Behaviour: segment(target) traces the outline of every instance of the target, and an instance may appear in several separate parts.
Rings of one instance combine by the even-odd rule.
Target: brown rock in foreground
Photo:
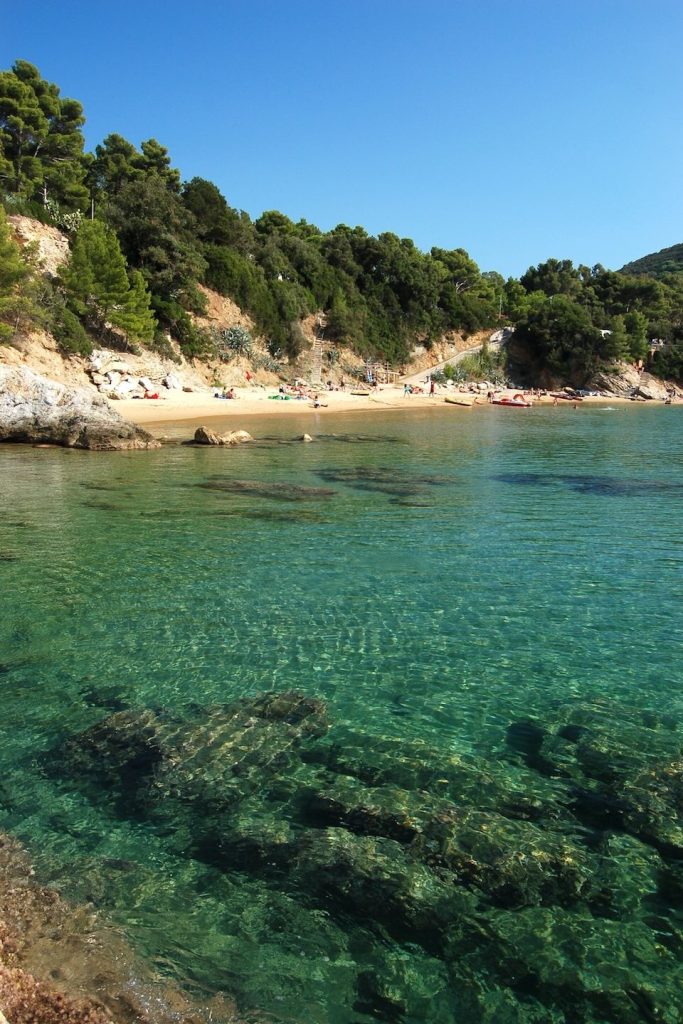
[[[176,1024],[240,1024],[234,1003],[226,993],[217,993],[206,1000],[198,1000],[182,990],[176,983],[158,974],[136,955],[123,936],[100,919],[90,906],[71,906],[53,889],[37,885],[30,862],[21,846],[12,838],[0,833],[0,1024]]]
[[[103,397],[83,389],[66,386],[47,379],[24,367],[0,366],[0,441],[42,444],[101,451],[156,448],[161,444],[147,432],[122,418]]]

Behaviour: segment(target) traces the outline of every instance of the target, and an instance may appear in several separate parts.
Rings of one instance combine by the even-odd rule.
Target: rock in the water
[[[301,441],[306,442],[311,442],[313,441],[313,437],[309,434],[308,433],[304,433],[300,439]]]
[[[198,444],[219,446],[224,444],[222,436],[213,431],[209,428],[205,426],[201,426],[196,429],[194,436],[194,443]]]
[[[31,443],[47,443],[61,446],[94,450],[146,449],[159,447],[160,443],[147,432],[125,420],[115,412],[103,397],[88,391],[60,384],[42,377],[25,367],[0,366],[0,441]]]
[[[223,435],[219,434],[205,426],[201,426],[195,431],[194,440],[195,444],[222,446],[232,446],[253,440],[252,436],[244,430],[230,431]]]
[[[61,739],[46,759],[45,769],[118,817],[148,821],[175,853],[223,872],[227,888],[234,878],[268,892],[268,901],[281,899],[298,942],[303,928],[290,917],[325,922],[325,937],[342,929],[348,937],[347,953],[363,949],[363,967],[355,978],[354,1012],[366,1019],[525,1024],[636,1024],[640,1020],[681,1022],[681,997],[675,969],[683,950],[683,937],[676,913],[683,887],[683,762],[676,718],[622,708],[608,701],[556,706],[543,722],[529,717],[510,724],[503,760],[491,762],[423,742],[329,725],[324,705],[317,697],[291,691],[266,693],[219,706],[120,710],[75,736]]]
[[[223,443],[229,445],[233,445],[245,443],[253,440],[253,438],[246,430],[238,430],[234,431],[231,431],[223,435]]]

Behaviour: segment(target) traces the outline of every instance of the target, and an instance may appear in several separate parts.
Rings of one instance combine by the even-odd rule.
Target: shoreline
[[[123,399],[111,403],[113,408],[129,421],[146,428],[154,425],[165,426],[219,419],[228,423],[244,418],[303,415],[309,413],[315,417],[347,412],[368,413],[441,409],[448,404],[452,411],[493,408],[483,396],[469,407],[446,403],[446,396],[475,397],[470,393],[442,390],[434,395],[404,395],[401,387],[385,386],[366,396],[337,391],[319,391],[321,406],[315,407],[311,399],[278,400],[276,388],[265,389],[249,387],[235,389],[236,399],[219,399],[209,392],[194,392],[171,391],[158,399]],[[613,397],[586,397],[577,403],[577,410],[583,406],[628,405],[659,405],[655,402],[634,402],[629,398]],[[549,395],[532,397],[534,406],[553,406],[555,400]],[[573,401],[562,399],[557,407],[573,407]]]

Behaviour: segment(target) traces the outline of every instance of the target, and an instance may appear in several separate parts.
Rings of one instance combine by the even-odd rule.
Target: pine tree
[[[100,221],[94,220],[82,223],[74,242],[69,262],[62,272],[61,279],[70,307],[99,335],[109,326],[118,327],[128,335],[140,341],[151,340],[154,332],[155,322],[150,310],[150,298],[141,274],[134,271],[129,282],[126,264],[115,233]]]
[[[87,200],[87,190],[83,184],[85,171],[82,128],[84,120],[81,104],[74,100],[60,97],[58,87],[42,79],[37,68],[25,61],[18,60],[10,70],[0,73],[0,187],[7,193],[28,200],[37,200],[43,188],[56,201],[70,209],[77,208]]]
[[[144,278],[140,271],[134,270],[130,272],[130,288],[125,304],[117,313],[115,322],[130,338],[144,343],[152,341],[157,324],[150,306],[150,295],[147,289]]]

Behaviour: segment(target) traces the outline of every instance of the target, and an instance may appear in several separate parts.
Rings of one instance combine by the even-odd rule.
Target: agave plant
[[[215,339],[217,353],[222,360],[227,361],[237,355],[249,356],[252,351],[252,338],[250,332],[239,324],[229,328],[217,331]]]

